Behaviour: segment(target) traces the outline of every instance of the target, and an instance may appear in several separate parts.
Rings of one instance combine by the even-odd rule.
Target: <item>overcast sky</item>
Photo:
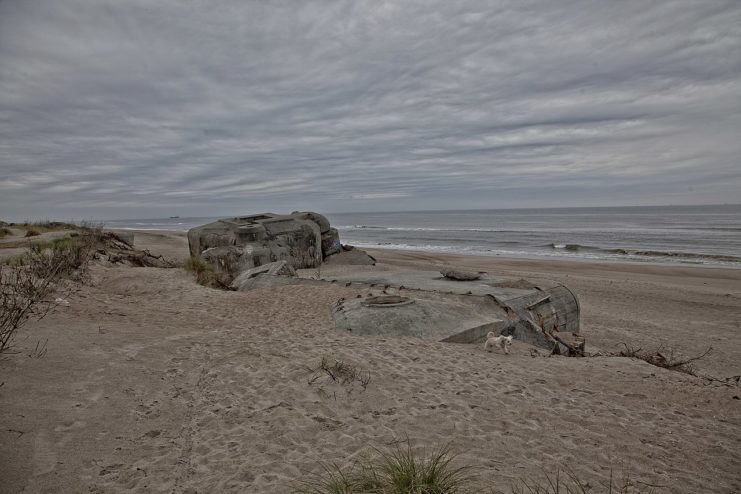
[[[323,212],[552,206],[741,203],[741,1],[596,1],[340,1],[0,0],[0,218],[102,219],[223,214],[311,209]]]

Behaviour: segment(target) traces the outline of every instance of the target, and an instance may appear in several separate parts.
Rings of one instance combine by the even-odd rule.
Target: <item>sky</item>
[[[741,4],[738,0],[598,1],[346,1],[0,0],[0,219],[108,219],[230,215],[272,211],[315,210],[321,212],[396,211],[442,209],[741,203]]]

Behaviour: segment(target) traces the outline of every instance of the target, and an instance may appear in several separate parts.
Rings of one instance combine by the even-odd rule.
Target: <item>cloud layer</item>
[[[204,216],[270,210],[315,209],[332,212],[343,211],[589,205],[740,202],[741,175],[741,5],[736,1],[595,2],[585,1],[537,2],[333,2],[192,1],[4,0],[0,6],[0,217],[22,219],[26,217],[127,218],[176,214]]]

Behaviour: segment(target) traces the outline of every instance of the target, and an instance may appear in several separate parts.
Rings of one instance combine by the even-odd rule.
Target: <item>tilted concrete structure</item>
[[[549,280],[532,281],[490,276],[481,273],[470,273],[459,278],[474,278],[478,274],[480,278],[458,281],[435,271],[417,271],[384,265],[368,266],[357,266],[351,271],[328,265],[321,272],[321,279],[315,279],[259,274],[242,282],[239,289],[246,290],[293,285],[319,286],[331,283],[361,288],[368,295],[360,298],[339,299],[331,308],[337,330],[360,336],[409,336],[428,340],[456,343],[483,343],[488,332],[505,335],[556,354],[575,356],[584,355],[585,340],[580,334],[580,309],[577,297],[565,285]]]
[[[415,271],[389,267],[385,269],[376,268],[348,273],[328,274],[327,278],[336,283],[355,284],[383,290],[388,295],[338,301],[332,309],[337,329],[359,335],[382,335],[411,336],[438,341],[464,343],[483,343],[488,332],[512,336],[517,340],[563,355],[581,355],[584,350],[584,339],[579,334],[579,306],[577,297],[565,285],[544,279],[536,282],[484,276],[474,280],[458,281],[432,271]]]

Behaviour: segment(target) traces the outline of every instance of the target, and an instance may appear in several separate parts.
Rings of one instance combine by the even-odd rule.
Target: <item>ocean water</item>
[[[427,211],[372,213],[344,213],[326,214],[333,226],[339,229],[341,242],[361,247],[398,249],[460,254],[536,258],[550,258],[711,265],[741,268],[741,205],[716,206],[673,206],[651,207],[513,209],[505,210]],[[217,218],[172,218],[149,220],[118,220],[105,222],[108,228],[186,230]]]

